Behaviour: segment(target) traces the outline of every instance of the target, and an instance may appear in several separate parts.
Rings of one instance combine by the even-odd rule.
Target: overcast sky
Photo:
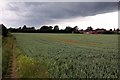
[[[25,24],[28,26],[36,26],[34,27],[39,28],[43,25],[50,25],[54,26],[55,25],[59,25],[60,28],[63,29],[67,26],[72,26],[70,27],[78,26],[80,30],[81,28],[85,29],[89,26],[91,26],[94,28],[104,28],[108,29],[113,28],[117,28],[118,26],[118,4],[115,2],[11,2],[7,3],[0,3],[0,18],[1,16],[0,22],[4,24],[8,27],[19,27],[24,25]]]

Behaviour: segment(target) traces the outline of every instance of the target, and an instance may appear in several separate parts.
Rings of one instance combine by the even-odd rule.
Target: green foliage
[[[46,77],[55,78],[117,78],[118,70],[118,35],[98,35],[70,34],[42,34],[20,33],[14,33],[16,34],[12,34],[16,37],[18,47],[24,52],[24,56],[19,56],[18,61],[19,64],[21,68],[21,75],[25,75],[20,77],[31,77],[33,74],[36,78],[39,73],[35,76],[35,74],[33,73],[29,73],[29,70],[34,69],[31,71],[37,71],[38,68],[37,68],[32,65],[32,61],[36,63],[34,60],[35,59],[40,62],[38,64],[44,63],[47,71],[50,74]],[[26,66],[28,67],[23,67]]]
[[[17,63],[16,61],[17,65],[17,69],[18,77],[21,78],[44,78],[48,77],[48,73],[43,64],[36,60],[32,58],[27,56],[28,55],[23,55],[19,49],[17,47],[16,51],[22,54],[18,54],[17,57]]]
[[[8,37],[4,37],[2,38],[2,75],[3,75],[3,77],[8,77],[8,75],[12,74],[10,72],[11,72],[11,69],[10,69],[12,65],[12,52],[13,52],[12,45],[13,44],[13,36],[9,35]],[[9,77],[10,77],[10,76]]]

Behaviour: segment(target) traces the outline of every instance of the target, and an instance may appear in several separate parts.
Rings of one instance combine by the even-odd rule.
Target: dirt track
[[[12,65],[12,71],[11,78],[14,78],[16,80],[17,76],[16,69],[16,54],[15,49],[16,45],[14,41],[13,44],[13,52]]]

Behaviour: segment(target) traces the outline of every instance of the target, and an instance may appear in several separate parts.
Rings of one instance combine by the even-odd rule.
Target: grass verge
[[[17,73],[19,78],[47,78],[48,76],[48,74],[46,66],[43,66],[45,65],[38,60],[24,54],[22,50],[21,50],[17,47],[16,46],[17,60],[16,58],[17,68]]]
[[[12,60],[13,46],[13,41],[14,39],[12,35],[7,36],[9,37],[2,37],[2,77],[4,78],[8,78],[12,76],[9,74],[11,74]]]
[[[4,79],[13,77],[11,76],[12,72],[12,69],[13,65],[12,67],[13,60],[12,62],[13,58],[13,49],[14,49],[15,53],[14,54],[16,54],[16,60],[15,58],[16,62],[16,74],[19,79],[24,78],[47,78],[48,76],[48,74],[46,66],[38,60],[29,56],[28,56],[24,53],[23,52],[18,46],[16,46],[13,48],[13,44],[16,44],[17,45],[14,36],[10,35],[7,37],[3,37],[2,42],[2,78]]]

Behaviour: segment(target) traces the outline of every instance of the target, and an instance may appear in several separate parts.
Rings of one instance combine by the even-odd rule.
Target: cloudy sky
[[[54,26],[55,25],[59,25],[60,29],[64,29],[67,26],[72,26],[70,27],[78,26],[80,30],[81,29],[85,29],[89,26],[91,26],[94,28],[104,28],[108,29],[112,28],[118,28],[118,6],[117,2],[11,2],[7,3],[0,3],[0,18],[1,16],[0,22],[8,27],[19,27],[24,25],[25,24],[28,26],[36,26],[34,27],[39,28],[43,25],[47,25],[50,26],[50,25]]]

